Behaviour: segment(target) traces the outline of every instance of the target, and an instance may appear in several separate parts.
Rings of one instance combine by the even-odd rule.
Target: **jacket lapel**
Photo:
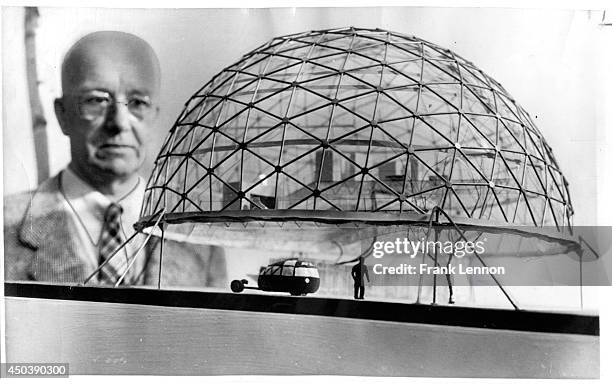
[[[59,174],[41,184],[33,196],[32,202],[24,218],[19,234],[21,242],[36,250],[30,268],[31,275],[35,280],[52,282],[75,283],[82,282],[91,268],[78,256],[82,251],[70,232],[69,214],[66,210],[62,195],[59,190]]]

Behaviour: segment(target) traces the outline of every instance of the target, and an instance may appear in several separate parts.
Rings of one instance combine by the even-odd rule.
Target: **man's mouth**
[[[131,145],[123,144],[109,143],[105,143],[101,145],[100,144],[99,148],[121,148],[125,147],[129,148],[133,148],[133,146]]]
[[[106,143],[98,146],[98,153],[103,157],[110,155],[122,155],[130,151],[134,151],[135,147],[131,145],[119,144],[110,143]]]

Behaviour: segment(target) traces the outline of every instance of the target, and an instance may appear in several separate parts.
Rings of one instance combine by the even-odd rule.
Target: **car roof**
[[[275,262],[268,265],[269,266],[281,266],[288,265],[286,266],[304,267],[308,267],[315,268],[314,264],[308,261],[297,259],[299,258],[288,258],[290,259],[286,259]]]

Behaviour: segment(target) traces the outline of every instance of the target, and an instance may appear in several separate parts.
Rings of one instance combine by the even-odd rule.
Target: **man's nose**
[[[130,113],[127,107],[125,102],[117,101],[110,106],[106,118],[106,124],[107,129],[113,130],[115,134],[122,131],[130,129]]]

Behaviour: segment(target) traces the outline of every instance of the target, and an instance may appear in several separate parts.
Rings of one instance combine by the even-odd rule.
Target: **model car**
[[[257,280],[258,287],[247,287],[248,281],[245,279],[232,281],[230,287],[233,292],[241,292],[245,289],[253,289],[265,291],[282,292],[286,292],[292,295],[297,296],[305,295],[309,293],[314,293],[318,290],[320,283],[319,271],[313,263],[295,258],[291,258],[275,262],[266,266],[261,266]]]

